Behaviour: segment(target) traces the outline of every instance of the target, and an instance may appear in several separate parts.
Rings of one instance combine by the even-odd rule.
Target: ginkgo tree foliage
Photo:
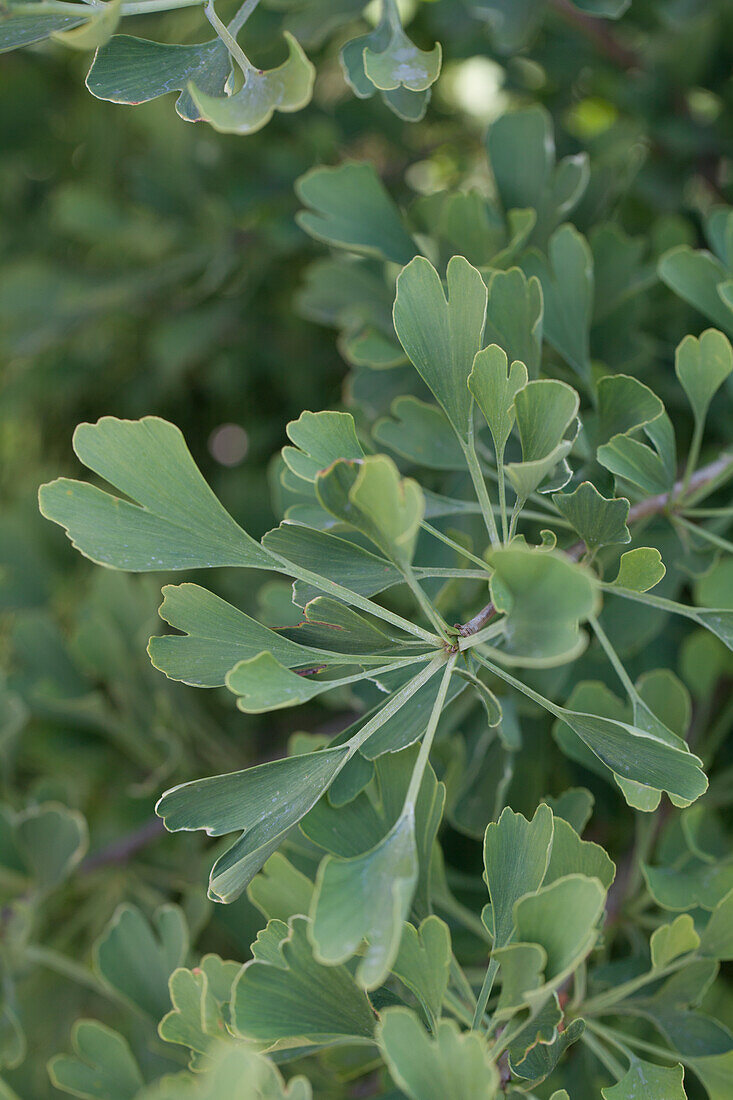
[[[260,622],[198,583],[166,584],[160,616],[175,632],[151,638],[149,657],[164,676],[201,688],[226,687],[238,709],[250,715],[303,706],[316,697],[364,683],[373,687],[370,707],[337,736],[299,738],[287,756],[248,769],[193,780],[162,793],[155,810],[168,828],[230,838],[210,871],[209,898],[231,904],[246,890],[268,919],[244,967],[212,957],[170,976],[173,1007],[160,1024],[160,1036],[192,1050],[192,1069],[217,1064],[219,1046],[253,1043],[278,1061],[284,1052],[349,1047],[365,1072],[378,1053],[398,1090],[409,1097],[485,1096],[540,1087],[577,1041],[586,1045],[615,1080],[604,1096],[683,1096],[686,1069],[705,1081],[709,1063],[729,1051],[724,1027],[693,1008],[721,959],[730,957],[731,893],[724,878],[698,911],[693,897],[671,903],[653,883],[659,868],[649,868],[650,890],[663,908],[688,910],[653,929],[650,964],[619,981],[595,966],[616,867],[602,848],[581,836],[592,806],[589,793],[578,789],[540,802],[531,820],[507,807],[494,819],[504,774],[522,762],[517,714],[549,715],[546,732],[567,756],[602,776],[640,817],[655,812],[664,798],[692,823],[708,785],[703,761],[685,741],[687,694],[671,672],[660,668],[633,682],[617,651],[607,610],[622,604],[692,621],[720,647],[733,647],[733,611],[655,594],[667,568],[657,545],[645,545],[642,530],[651,517],[724,551],[727,541],[698,520],[699,504],[733,475],[733,458],[698,465],[708,408],[733,370],[731,342],[715,328],[682,340],[674,366],[696,426],[687,461],[677,453],[674,428],[658,395],[630,374],[576,370],[575,385],[511,356],[514,340],[532,347],[537,327],[531,310],[518,318],[488,310],[495,281],[458,254],[441,271],[419,253],[398,271],[393,311],[394,336],[431,399],[404,398],[395,451],[419,468],[421,455],[449,454],[449,475],[430,488],[405,473],[347,411],[306,412],[289,426],[282,454],[282,481],[299,502],[258,542],[225,510],[206,483],[176,426],[156,417],[79,425],[73,450],[95,481],[59,479],[41,487],[40,506],[87,558],[109,568],[141,572],[235,568],[293,581],[291,625]],[[464,797],[473,803],[463,827],[483,838],[486,905],[468,929],[485,943],[485,974],[471,981],[456,958],[448,918],[457,908],[443,872],[438,838],[454,776],[448,763],[459,726],[468,722],[478,730],[461,792],[451,792],[458,821]],[[61,1088],[79,1089],[85,1066],[122,1056],[123,1042],[90,1023],[79,1027],[76,1055],[54,1061],[51,1074]],[[580,680],[561,704],[551,674],[583,659],[590,647],[608,664],[603,680]],[[295,829],[318,860],[312,880],[287,858]],[[124,992],[131,975],[107,949],[99,959],[103,975]],[[506,272],[543,308],[542,279]],[[514,339],[487,340],[487,316],[515,327]],[[567,253],[549,250],[560,287]],[[638,1018],[658,1029],[656,1042],[638,1037]]]
[[[217,499],[177,426],[161,416],[104,416],[74,432],[75,474],[42,485],[40,509],[98,569],[96,597],[74,612],[93,683],[123,682],[123,715],[85,684],[83,700],[40,698],[61,723],[100,723],[144,763],[152,823],[161,862],[135,882],[100,880],[112,919],[95,919],[89,966],[75,960],[73,922],[58,952],[39,943],[38,907],[53,921],[65,889],[88,909],[98,869],[83,815],[56,800],[52,783],[3,809],[0,860],[5,888],[0,1092],[14,1100],[12,1071],[35,1055],[15,990],[35,968],[56,971],[104,1000],[108,1011],[69,1022],[67,1047],[47,1065],[53,1094],[110,1100],[265,1100],[528,1097],[538,1100],[727,1098],[733,1077],[730,990],[720,966],[733,958],[733,873],[723,811],[730,805],[731,547],[730,481],[732,211],[714,196],[697,240],[672,218],[644,237],[627,234],[615,207],[619,185],[598,149],[566,153],[546,107],[522,102],[493,121],[462,185],[402,203],[392,175],[361,159],[310,168],[294,187],[315,257],[297,302],[305,316],[334,328],[349,371],[343,407],[309,409],[286,425],[271,472],[280,523],[260,538],[246,509]],[[115,33],[142,5],[34,3],[10,6],[0,25],[6,47],[42,41],[96,51],[87,82],[93,94],[129,104],[174,91],[180,116],[244,135],[307,103],[316,77],[307,51],[332,40],[342,73],[358,99],[376,99],[407,123],[424,116],[443,58],[438,38],[412,40],[405,7],[385,2],[352,34],[362,3],[289,2],[201,7],[209,42],[174,45]],[[466,16],[503,56],[542,40],[544,21],[562,16],[633,73],[637,63],[607,29],[630,5],[612,0],[518,4],[480,0]],[[196,879],[201,847],[209,860],[208,902],[239,936],[200,946],[207,900],[166,857],[180,842]],[[129,672],[127,645],[140,648],[144,598],[161,579],[160,625],[147,644],[155,692]],[[221,700],[240,742],[261,721],[269,745],[250,768],[205,717],[209,699]],[[183,773],[160,754],[160,742],[176,746],[170,730],[202,745],[200,774]],[[257,70],[261,18],[282,63]],[[3,694],[5,728],[23,723],[17,696]],[[40,684],[64,659],[43,640]],[[154,575],[138,590],[124,573]],[[485,170],[492,186],[472,186]]]

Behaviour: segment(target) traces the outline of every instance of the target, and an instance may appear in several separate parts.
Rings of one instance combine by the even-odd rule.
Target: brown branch
[[[650,497],[631,506],[627,519],[627,524],[631,524],[645,518],[662,513],[676,501],[683,488],[683,480],[676,482],[670,491]],[[712,463],[699,469],[691,476],[687,490],[687,495],[713,481],[733,463],[733,456],[725,453]],[[488,602],[480,611],[464,624],[457,624],[458,633],[465,638],[477,633],[493,619],[496,610],[492,602]],[[580,541],[573,544],[564,551],[572,560],[579,560],[586,548],[584,542]]]
[[[639,70],[643,67],[641,59],[637,52],[623,44],[600,18],[595,18],[578,10],[567,0],[550,0],[550,5],[565,22],[571,25],[593,44],[600,54],[619,67],[625,70]]]
[[[88,874],[108,866],[125,864],[135,855],[150,844],[161,837],[165,830],[162,820],[158,818],[153,818],[134,831],[91,854],[81,864],[80,870],[81,874]]]

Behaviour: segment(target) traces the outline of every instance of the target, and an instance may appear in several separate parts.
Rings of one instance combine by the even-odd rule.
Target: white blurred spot
[[[241,463],[247,454],[249,446],[249,441],[247,433],[240,425],[233,423],[227,423],[219,426],[209,435],[208,446],[209,452],[216,461],[225,466],[233,467]]]

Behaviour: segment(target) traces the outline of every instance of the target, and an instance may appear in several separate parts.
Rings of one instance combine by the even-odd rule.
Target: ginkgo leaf
[[[503,810],[498,822],[488,825],[484,841],[484,856],[485,876],[491,900],[491,917],[494,949],[505,947],[515,935],[514,907],[518,899],[539,889],[544,879],[549,863],[553,839],[553,816],[548,806],[541,803],[531,821],[507,807]]]
[[[175,570],[226,565],[273,569],[269,555],[235,523],[211,491],[194,462],[178,428],[154,416],[133,422],[105,416],[95,424],[82,424],[74,431],[74,450],[83,463],[134,502],[121,499],[90,484],[61,478],[41,487],[39,495],[41,514],[63,526],[76,549],[99,564],[128,571]]]
[[[394,463],[387,456],[377,455],[357,461],[338,461],[316,477],[316,494],[323,507],[338,518],[359,530],[399,568],[403,568],[411,563],[420,526],[424,513],[424,498],[418,483],[411,479],[401,479]]]
[[[652,965],[654,969],[661,969],[680,956],[697,949],[700,945],[700,938],[695,930],[693,919],[689,914],[682,914],[671,922],[660,926],[654,930],[650,939],[650,945]]]
[[[282,452],[283,458],[291,471],[298,477],[308,482],[314,483],[318,473],[340,459],[361,459],[365,454],[357,438],[353,416],[348,413],[329,411],[314,413],[305,411],[297,420],[289,423],[286,430],[295,447],[285,447]]]
[[[375,424],[372,433],[376,442],[389,448],[401,456],[427,468],[446,470],[465,470],[465,459],[459,443],[446,416],[440,408],[409,395],[396,398],[391,407],[392,418],[380,418]]]
[[[686,1093],[683,1086],[684,1070],[681,1063],[674,1067],[664,1067],[632,1056],[630,1070],[613,1086],[601,1089],[604,1100],[633,1100],[642,1095],[649,1100],[686,1100]]]
[[[588,570],[556,552],[540,552],[513,547],[491,551],[487,559],[492,569],[491,588],[494,605],[506,614],[504,633],[505,645],[493,652],[497,660],[526,667],[540,667],[563,663],[582,651],[587,640],[579,626],[599,609],[599,592],[593,576]]]
[[[522,461],[508,463],[505,467],[506,474],[520,499],[524,500],[538,489],[545,492],[562,488],[570,478],[570,471],[565,460],[572,447],[577,429],[576,419],[579,403],[578,392],[564,383],[551,378],[528,383],[516,392],[514,403],[516,421],[522,447]],[[569,437],[565,433],[576,423],[576,432]]]
[[[285,922],[295,915],[306,915],[309,911],[313,893],[313,882],[293,865],[282,852],[275,852],[267,861],[261,870],[247,887],[247,897],[263,914],[268,921],[279,920]]]
[[[345,43],[340,52],[341,65],[346,81],[357,96],[362,99],[370,98],[377,90],[376,86],[367,75],[365,65],[365,51],[368,47],[373,53],[379,53],[385,50],[389,44],[392,33],[388,13],[383,9],[382,17],[374,29]],[[395,89],[389,90],[380,89],[380,95],[387,106],[396,114],[407,121],[418,121],[423,118],[430,99],[431,88],[421,91],[413,91],[401,85]]]
[[[86,50],[95,50],[107,43],[113,34],[119,22],[121,14],[121,0],[108,0],[101,9],[92,11],[88,20],[80,26],[67,31],[58,31],[53,33],[52,37],[63,44],[73,49]]]
[[[157,1021],[169,1008],[168,980],[171,973],[185,961],[189,942],[188,929],[182,912],[177,906],[169,905],[162,907],[155,912],[152,923],[148,921],[140,910],[130,905],[123,905],[118,908],[111,922],[95,946],[94,956],[97,969],[107,983],[129,1001]]]
[[[234,986],[232,997],[232,1022],[237,1032],[246,1038],[270,1045],[282,1040],[299,1039],[304,1043],[328,1042],[346,1037],[356,1041],[371,1040],[374,1030],[375,1018],[366,995],[356,984],[345,966],[324,966],[316,961],[308,936],[308,920],[295,916],[289,923],[287,936],[280,944],[280,961],[277,965],[257,958],[244,966]]]
[[[555,817],[550,859],[543,882],[545,886],[572,873],[579,873],[591,878],[597,878],[607,891],[615,876],[616,867],[602,846],[589,841],[582,840],[570,824],[561,818]]]
[[[280,844],[283,837],[312,807],[326,790],[345,763],[349,750],[347,745],[270,762],[246,770],[182,784],[164,793],[155,809],[170,831],[202,829],[213,837],[240,830],[242,834],[235,844],[215,863],[210,875],[209,896],[214,900],[226,902],[235,900]]]
[[[471,429],[471,396],[466,385],[475,356],[481,346],[487,303],[487,289],[480,273],[462,257],[454,256],[446,267],[447,298],[438,273],[426,258],[417,256],[398,275],[394,311],[394,325],[400,342],[411,361],[443,409],[460,439],[467,440]]]
[[[514,361],[509,368],[507,354],[495,343],[476,354],[468,381],[468,386],[489,427],[499,461],[501,461],[506,443],[510,435],[515,419],[514,403],[517,394],[527,383],[527,369],[523,362]]]
[[[621,554],[617,576],[612,585],[642,593],[651,589],[662,580],[666,573],[666,568],[663,563],[658,549],[647,547],[639,547]]]
[[[628,543],[631,539],[631,534],[627,526],[630,503],[626,498],[617,498],[611,499],[603,497],[590,482],[584,481],[571,493],[557,493],[552,498],[561,513],[569,522],[589,549],[593,551],[608,545]]]
[[[432,914],[424,919],[417,928],[410,924],[405,924],[401,935],[399,952],[392,966],[392,971],[409,990],[414,994],[425,1011],[431,1027],[439,1017],[449,979],[451,952],[451,938],[448,926],[436,915]]]
[[[556,982],[575,967],[589,952],[596,938],[596,925],[605,903],[605,891],[598,880],[578,874],[570,874],[519,899],[513,908],[518,942],[540,944],[546,955],[545,980]]]
[[[636,378],[626,375],[606,375],[598,382],[598,411],[597,440],[599,444],[606,443],[617,435],[624,435],[634,430],[657,420],[664,412],[664,404],[650,388]]]
[[[312,169],[296,182],[296,194],[309,209],[299,212],[296,216],[299,225],[312,236],[330,245],[403,264],[409,262],[416,253],[416,246],[405,226],[402,216],[377,175],[373,166],[367,163],[346,163],[334,168],[320,167]]]
[[[676,349],[675,360],[675,369],[677,376],[687,395],[697,421],[701,423],[705,419],[711,402],[716,392],[733,370],[733,351],[729,340],[721,333],[713,329],[708,329],[698,338],[691,335],[686,336]]]
[[[192,584],[163,587],[164,600],[159,610],[160,617],[184,634],[151,638],[147,648],[153,665],[172,679],[201,687],[223,686],[228,671],[240,662],[259,656],[265,649],[288,668],[345,663],[342,656],[306,644],[300,645],[280,632],[271,630],[202,587]]]
[[[174,91],[180,92],[176,105],[177,113],[187,121],[196,122],[203,117],[186,89],[192,81],[204,92],[213,96],[221,96],[231,73],[232,61],[226,46],[218,37],[203,43],[192,45],[167,44],[125,35],[115,35],[97,51],[86,79],[88,90],[99,99],[128,104],[142,103]]]
[[[587,241],[572,225],[566,224],[555,231],[549,241],[547,258],[535,250],[528,251],[520,263],[528,278],[537,277],[541,285],[544,308],[543,332],[547,340],[587,385],[590,378],[590,332],[593,298],[593,257]]]
[[[73,1095],[100,1100],[135,1100],[144,1082],[139,1066],[126,1040],[119,1033],[96,1021],[90,1020],[78,1020],[74,1025],[71,1036],[74,1055],[59,1055],[52,1059],[49,1065],[49,1073],[54,1086]]]
[[[313,920],[311,933],[317,960],[330,965],[347,962],[365,938],[368,945],[356,971],[357,982],[367,990],[376,988],[383,983],[397,955],[404,922],[408,915],[419,871],[415,838],[414,812],[400,816],[390,831],[373,849],[346,860],[327,856],[320,864],[312,910]]]
[[[465,1100],[468,1096],[490,1100],[497,1095],[499,1076],[495,1065],[489,1057],[486,1042],[475,1032],[461,1032],[454,1020],[441,1020],[432,1040],[414,1013],[403,1007],[392,1007],[383,1011],[377,1030],[377,1040],[385,1058],[391,1075],[401,1091],[412,1100]]]
[[[376,88],[387,91],[392,91],[401,87],[413,92],[425,92],[437,79],[441,69],[442,51],[440,43],[436,43],[431,51],[423,51],[416,47],[407,36],[402,27],[394,0],[389,0],[386,10],[389,20],[389,37],[377,52],[369,43],[363,50],[364,73]]]
[[[275,111],[290,112],[299,110],[310,102],[315,78],[315,69],[298,42],[290,33],[284,32],[289,56],[280,66],[271,70],[260,70],[250,67],[245,71],[243,87],[231,95],[222,97],[211,94],[196,84],[195,77],[188,81],[187,89],[202,118],[220,132],[245,135],[256,132],[268,123]]]
[[[488,281],[488,299],[484,338],[488,344],[495,343],[504,350],[510,362],[518,361],[526,365],[529,377],[536,378],[540,368],[544,309],[541,285],[536,277],[527,278],[521,268],[513,267],[506,271],[494,271]]]
[[[570,212],[581,198],[588,184],[589,172],[587,154],[565,158],[557,165],[552,118],[544,107],[536,104],[529,107],[505,112],[490,126],[487,137],[487,148],[498,191],[505,211],[532,207],[537,213],[535,236],[541,248],[558,222]]]

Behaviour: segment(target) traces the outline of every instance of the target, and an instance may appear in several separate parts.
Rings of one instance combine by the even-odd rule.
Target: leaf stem
[[[491,956],[477,1001],[472,1023],[472,1030],[479,1030],[493,987],[494,981],[500,964]]]
[[[681,486],[678,495],[680,499],[683,499],[687,493],[692,475],[698,462],[701,448],[705,421],[703,417],[696,416],[695,419],[693,433]]]
[[[428,598],[414,574],[411,566],[407,564],[402,571],[406,582],[427,619],[434,627],[443,641],[449,641],[449,634],[447,624]]]
[[[486,526],[491,544],[495,547],[499,546],[500,542],[493,509],[477,456],[474,442],[472,438],[467,443],[461,442],[467,465]]]
[[[219,18],[214,8],[214,0],[207,0],[204,10],[205,15],[215,31],[217,35],[227,48],[230,54],[238,64],[246,80],[248,73],[253,71],[254,67],[230,30]]]
[[[591,626],[607,657],[623,686],[630,700],[636,701],[639,697],[635,687],[597,618],[593,616],[589,620]]]
[[[347,741],[350,750],[345,760],[349,760],[377,729],[401,709],[404,704],[435,674],[445,661],[445,654],[441,650],[424,669],[398,691],[388,699],[384,706],[378,710],[376,714]]]
[[[410,808],[414,809],[416,804],[422,782],[423,775],[428,762],[430,752],[440,716],[444,705],[451,675],[455,666],[458,656],[457,652],[448,656],[443,675],[436,699],[432,709],[426,730],[421,743],[419,752],[407,792],[403,808],[403,814]]]
[[[588,1029],[581,1036],[583,1042],[601,1063],[611,1076],[617,1080],[621,1079],[625,1073],[624,1067],[606,1048],[599,1040],[598,1036]]]
[[[665,967],[649,971],[585,1002],[583,1006],[583,1015],[602,1015],[608,1013],[614,1005],[630,996],[646,985],[661,979],[688,965],[693,957],[688,953]]]

